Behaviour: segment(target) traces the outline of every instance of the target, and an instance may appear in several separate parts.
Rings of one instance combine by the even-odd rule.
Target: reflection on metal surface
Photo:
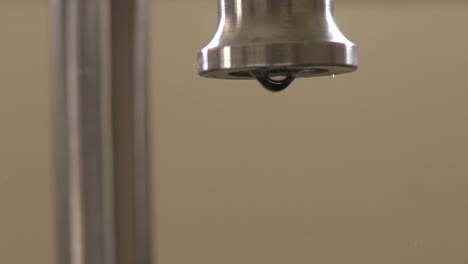
[[[54,39],[54,73],[56,132],[56,165],[58,200],[59,264],[149,264],[149,248],[148,177],[146,90],[146,68],[147,0],[52,0]]]
[[[347,73],[357,70],[357,47],[343,35],[334,21],[333,0],[219,0],[220,18],[218,29],[210,43],[200,51],[198,60],[199,74],[204,77],[228,79],[257,79],[264,85],[266,80],[263,76],[258,77],[258,72],[285,72],[290,78],[320,76]],[[286,83],[282,83],[278,86],[268,81],[265,87],[274,91],[281,90],[287,87]]]

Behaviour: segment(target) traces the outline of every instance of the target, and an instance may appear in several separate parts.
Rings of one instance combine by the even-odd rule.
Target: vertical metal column
[[[148,5],[147,0],[52,0],[54,45],[52,52],[54,59],[54,80],[56,124],[56,163],[58,206],[59,264],[150,264],[149,195],[148,149],[146,89],[147,83],[147,16]]]

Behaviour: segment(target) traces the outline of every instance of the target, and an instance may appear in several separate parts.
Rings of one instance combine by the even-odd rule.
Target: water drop
[[[296,77],[291,74],[281,75],[275,75],[274,72],[264,72],[263,74],[256,76],[257,80],[261,83],[263,87],[270,91],[274,92],[278,92],[282,91],[288,87],[295,79],[295,78]]]

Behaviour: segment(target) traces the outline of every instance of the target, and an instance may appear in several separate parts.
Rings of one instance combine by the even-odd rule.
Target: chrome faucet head
[[[280,91],[286,89],[297,77],[309,77],[348,73],[357,70],[357,47],[342,34],[334,20],[333,0],[219,0],[219,22],[218,29],[210,43],[199,52],[198,59],[198,71],[200,76],[212,78],[231,79],[256,79],[267,89],[273,91]]]

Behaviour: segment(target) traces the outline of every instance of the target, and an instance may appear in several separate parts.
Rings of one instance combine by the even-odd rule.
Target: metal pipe
[[[53,14],[53,39],[56,134],[56,172],[57,178],[59,263],[76,264],[150,264],[149,202],[148,135],[146,94],[147,78],[147,0],[52,0]]]

